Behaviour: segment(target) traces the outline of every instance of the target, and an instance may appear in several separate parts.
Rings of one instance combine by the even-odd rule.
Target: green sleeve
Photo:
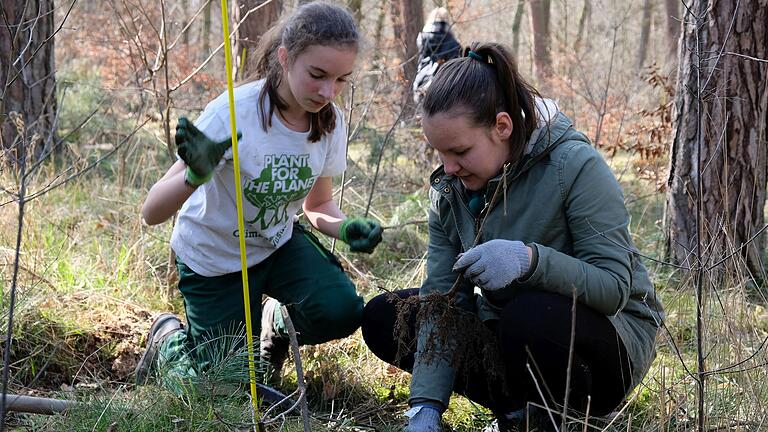
[[[526,279],[518,283],[524,288],[545,290],[571,297],[575,289],[579,301],[608,316],[614,315],[624,308],[630,296],[631,284],[631,240],[628,229],[629,216],[625,206],[622,191],[612,172],[598,152],[588,145],[577,145],[563,155],[559,172],[561,194],[573,248],[568,254],[540,244],[530,244],[536,249],[537,257],[536,266]]]

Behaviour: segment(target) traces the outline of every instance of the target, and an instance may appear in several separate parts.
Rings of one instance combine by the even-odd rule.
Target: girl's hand
[[[339,231],[339,238],[350,246],[350,250],[354,252],[360,252],[371,253],[382,240],[382,227],[377,221],[365,218],[347,218],[341,224]]]
[[[529,249],[523,242],[499,239],[495,239],[484,243],[480,244],[459,255],[458,259],[453,267],[453,271],[463,273],[464,277],[482,289],[493,291],[501,289],[527,273],[530,266],[530,254]]]
[[[180,158],[187,164],[185,179],[192,186],[199,186],[207,182],[213,176],[214,170],[223,156],[227,149],[231,147],[231,138],[216,142],[211,140],[185,117],[180,117],[176,129],[175,140]],[[237,139],[241,137],[240,132]]]

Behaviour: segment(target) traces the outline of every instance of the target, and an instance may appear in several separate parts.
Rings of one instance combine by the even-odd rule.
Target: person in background
[[[418,321],[415,312],[406,317],[411,327],[407,341],[393,334],[398,313],[387,293],[374,298],[364,308],[362,330],[367,345],[379,358],[412,373],[408,432],[436,432],[454,390],[493,411],[497,422],[489,430],[507,430],[524,419],[529,401],[562,409],[569,369],[569,409],[599,417],[609,413],[622,403],[628,393],[643,379],[655,355],[655,339],[664,313],[648,274],[634,246],[628,229],[630,219],[619,183],[600,154],[552,100],[545,99],[520,76],[510,50],[501,44],[474,42],[463,57],[447,62],[437,73],[423,100],[422,126],[429,143],[438,153],[443,163],[430,177],[429,241],[426,279],[420,288],[395,292],[400,299],[448,294],[457,283],[451,306],[463,311],[493,338],[500,358],[498,370],[484,369],[485,346],[468,353],[470,360],[456,365],[453,340],[481,337],[478,333],[452,334],[448,342],[440,343],[440,321],[454,318],[434,315]],[[398,345],[415,347],[398,356]],[[546,399],[541,401],[537,387],[544,389]]]
[[[163,371],[162,380],[170,386],[201,374],[212,366],[218,346],[234,339],[242,347],[242,328],[245,321],[239,238],[245,235],[252,321],[260,325],[260,357],[278,373],[288,353],[288,339],[280,304],[286,305],[301,344],[317,344],[348,336],[359,327],[364,302],[334,256],[295,218],[301,209],[315,230],[347,243],[352,251],[371,253],[381,240],[382,227],[375,220],[347,217],[332,199],[332,178],[345,170],[347,137],[343,113],[332,103],[353,73],[361,39],[351,14],[340,6],[325,2],[312,2],[303,5],[263,37],[257,69],[258,79],[238,86],[233,94],[240,137],[239,148],[245,232],[239,232],[230,135],[230,112],[227,92],[210,102],[194,123],[181,117],[175,135],[179,158],[150,190],[141,210],[143,218],[150,226],[165,221],[179,211],[171,239],[180,278],[178,285],[185,302],[186,325],[175,315],[166,312],[155,319],[148,335],[147,348],[136,369],[137,383],[145,383],[151,371]],[[270,297],[262,306],[262,293]]]
[[[419,51],[417,73],[413,83],[413,94],[414,102],[419,103],[429,85],[432,78],[440,66],[447,61],[460,56],[461,52],[461,46],[451,30],[450,15],[444,7],[437,7],[431,11],[427,18],[422,30],[417,37],[417,44]]]

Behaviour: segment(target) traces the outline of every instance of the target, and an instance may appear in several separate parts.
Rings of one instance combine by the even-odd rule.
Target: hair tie
[[[487,63],[487,61],[480,55],[474,51],[473,50],[469,50],[467,56],[483,63]]]

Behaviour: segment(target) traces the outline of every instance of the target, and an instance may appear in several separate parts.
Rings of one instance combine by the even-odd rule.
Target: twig
[[[739,247],[730,253],[724,258],[718,261],[707,268],[707,271],[709,271],[721,264],[732,257],[738,253],[743,249],[749,245],[767,229],[768,229],[768,224],[766,224],[753,235],[744,243]]]
[[[94,424],[92,429],[91,432],[95,432],[99,422],[103,418],[107,411],[111,406],[115,398],[118,394],[117,390],[116,392],[113,393],[108,402],[101,412],[98,418]]]
[[[540,387],[531,367],[530,368],[530,363],[526,363],[526,367],[530,375],[538,393],[543,402],[548,415],[556,432],[559,432],[556,421],[553,416],[551,411],[548,406],[547,401]]]
[[[178,82],[175,86],[171,87],[171,91],[175,91],[189,81],[211,61],[219,52],[223,47],[225,42],[223,42],[217,46],[202,63],[183,79]],[[227,39],[227,41],[233,38],[239,28],[249,15],[272,2],[272,0],[268,0],[255,7],[250,9],[233,27]]]
[[[695,247],[695,257],[697,262],[701,261],[703,223],[702,219],[703,203],[703,180],[701,176],[702,152],[703,142],[701,69],[702,65],[701,50],[701,36],[699,32],[702,17],[693,13],[695,29],[695,54],[697,63],[695,68],[696,84],[696,130],[695,134],[696,150],[696,161],[698,170],[696,184],[697,189],[695,206],[696,210],[695,221],[697,239]],[[698,265],[694,274],[696,305],[696,346],[697,368],[696,384],[697,390],[697,417],[698,431],[703,432],[705,428],[705,402],[706,368],[704,349],[704,345],[703,288],[703,280],[704,274],[702,266]],[[705,82],[705,87],[713,75],[715,68],[713,68]],[[706,13],[703,9],[699,11]]]
[[[26,145],[22,142],[20,146],[20,155],[19,162],[20,182],[18,198],[18,206],[17,233],[9,299],[8,320],[3,357],[2,386],[2,397],[0,401],[0,432],[3,432],[5,428],[6,400],[8,386],[10,363],[10,354],[12,350],[13,323],[18,277],[20,266],[21,245],[23,234],[24,213],[26,200],[26,161],[27,157],[26,152]],[[20,136],[24,137],[25,134],[24,125],[17,125],[18,131]]]
[[[721,54],[727,55],[731,55],[747,59],[754,61],[765,63],[768,63],[768,59],[763,59],[738,53],[732,52],[725,52]]]
[[[611,430],[610,428],[622,415],[630,405],[638,396],[641,392],[638,391],[633,393],[632,397],[627,401],[611,420],[602,430],[604,432]]]
[[[590,220],[588,218],[586,222],[595,233],[617,246],[623,249],[628,252],[632,253],[640,257],[657,263],[662,265],[684,270],[691,270],[691,267],[677,264],[657,259],[643,254],[639,252],[639,250],[622,245],[610,238],[604,233],[607,231],[599,231],[592,225]]]
[[[577,305],[577,291],[575,285],[572,286],[572,311],[570,337],[566,374],[566,378],[561,425],[561,429],[566,431],[567,421],[568,404],[571,382],[571,376],[574,352],[576,323]]]
[[[297,385],[300,392],[299,401],[301,405],[301,414],[304,428],[304,432],[311,432],[308,404],[306,398],[306,387],[297,337],[295,329],[287,309],[283,304],[280,308],[290,340],[291,349],[294,357],[294,361],[297,375]]]
[[[286,415],[295,409],[303,395],[300,392],[298,388],[291,393],[272,405],[264,414],[262,419],[262,423],[267,424],[271,423],[276,420],[282,416]],[[281,413],[277,415],[274,419],[269,418],[270,413],[285,402],[290,400],[291,397],[297,394],[299,393],[299,398],[287,409]]]
[[[400,110],[399,114],[386,134],[381,144],[379,151],[374,177],[372,181],[366,208],[364,213],[364,217],[368,216],[369,211],[373,197],[382,159],[386,146],[399,122],[405,112],[405,104]]]
[[[354,105],[354,96],[356,88],[354,84],[351,85],[349,109],[347,115],[347,139],[345,151],[345,160],[349,160],[349,154],[350,128]],[[343,212],[344,195],[347,171],[345,170],[342,174],[341,181],[341,185],[339,199],[339,210]],[[331,246],[330,251],[332,255],[335,251],[336,243],[337,239],[334,237],[331,241]]]
[[[101,162],[111,156],[133,137],[134,134],[147,123],[151,119],[147,118],[128,135],[117,144],[113,149],[81,170],[71,175],[57,183],[48,186],[41,190],[24,197],[24,201],[27,202],[47,193],[52,190],[80,176],[94,168]],[[17,200],[11,200],[1,203],[0,204],[0,208],[8,204],[15,202]]]
[[[591,405],[591,395],[587,395],[587,403],[585,415],[585,419],[583,427],[583,432],[587,432],[587,428],[589,424],[589,417]]]
[[[416,225],[428,223],[428,220],[424,219],[422,220],[413,220],[409,221],[399,224],[396,225],[382,226],[383,231],[384,230],[393,229],[397,229],[402,228],[409,225]]]
[[[56,36],[62,29],[77,1],[73,0],[70,4],[64,16],[59,25],[44,41],[40,42],[35,50],[31,53],[15,75],[6,83],[1,96],[0,99],[3,99],[5,95],[5,91],[22,75],[22,72],[25,68],[34,58],[38,51]],[[18,27],[20,32],[23,26],[19,25]],[[16,61],[22,58],[21,54]],[[40,19],[39,15],[35,20]],[[31,34],[30,36],[30,43],[31,41]]]

